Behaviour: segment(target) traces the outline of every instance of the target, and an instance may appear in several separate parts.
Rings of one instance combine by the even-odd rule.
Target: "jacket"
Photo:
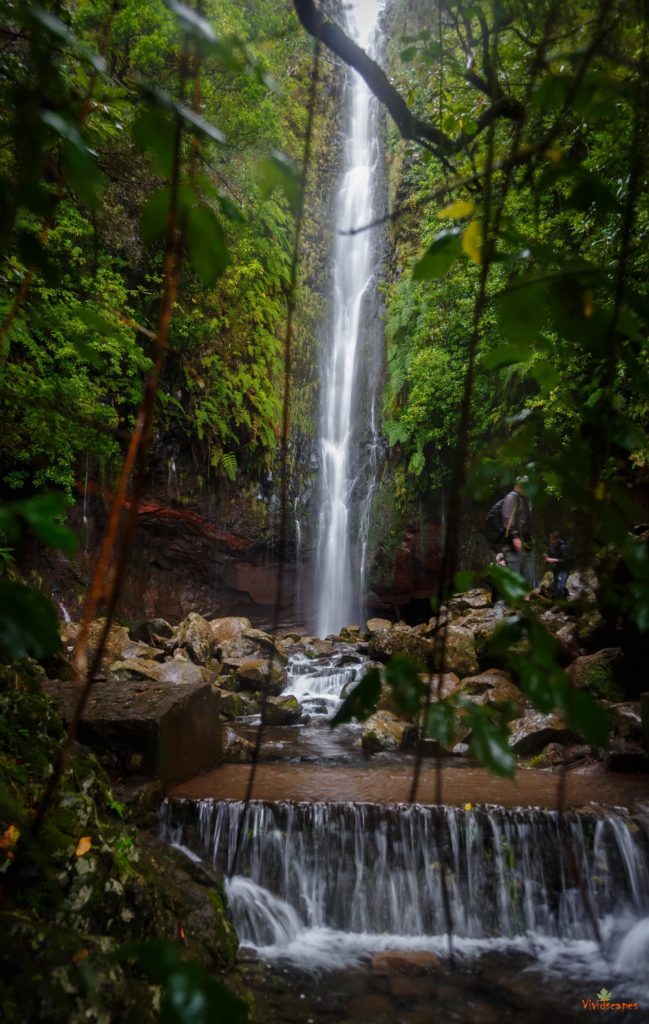
[[[528,500],[522,495],[513,490],[504,497],[501,509],[503,532],[507,540],[511,541],[518,537],[527,542],[532,539],[532,522],[531,511]]]
[[[561,571],[569,567],[573,561],[573,555],[571,550],[564,540],[560,539],[556,545],[549,545],[546,552],[547,556],[559,560],[549,567],[555,572]]]

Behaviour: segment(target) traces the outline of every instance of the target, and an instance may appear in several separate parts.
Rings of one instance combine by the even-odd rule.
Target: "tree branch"
[[[523,106],[517,100],[504,96],[499,88],[495,103],[482,114],[475,133],[469,134],[461,132],[454,140],[430,123],[414,115],[397,89],[393,86],[380,66],[373,60],[336,25],[325,20],[313,0],[293,0],[296,12],[301,23],[307,32],[319,40],[347,64],[358,72],[374,95],[387,109],[404,139],[432,145],[439,154],[449,156],[462,150],[487,126],[499,117],[518,121],[524,118]]]

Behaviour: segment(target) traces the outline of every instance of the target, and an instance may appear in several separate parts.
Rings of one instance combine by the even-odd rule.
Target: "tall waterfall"
[[[372,231],[348,236],[340,232],[369,223],[376,209],[380,162],[377,103],[359,75],[351,71],[344,86],[344,106],[347,118],[342,175],[336,202],[336,222],[338,230],[334,249],[332,317],[324,362],[321,419],[321,486],[316,578],[317,596],[317,633],[322,637],[361,617],[363,609],[369,518],[367,495],[371,494],[376,445],[374,398],[369,393],[372,389],[372,353],[366,336],[373,302],[376,306],[378,293]],[[347,32],[372,55],[376,52],[378,41],[378,17],[384,0],[352,0],[347,12]],[[372,413],[359,409],[359,395],[367,395]],[[361,459],[364,436],[369,434],[364,447],[370,449],[369,458]],[[369,421],[360,424],[359,413]]]

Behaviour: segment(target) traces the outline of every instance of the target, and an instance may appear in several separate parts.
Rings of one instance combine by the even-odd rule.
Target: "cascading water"
[[[467,957],[491,949],[515,948],[531,952],[547,967],[567,967],[609,978],[638,978],[638,968],[649,953],[649,832],[645,818],[631,820],[620,815],[493,808],[462,809],[413,805],[252,803],[205,801],[167,801],[160,812],[164,838],[192,849],[223,872],[231,871],[239,828],[248,839],[237,855],[236,874],[229,883],[229,899],[241,942],[265,954],[330,966],[347,964],[368,952],[393,948],[444,951],[445,925],[439,866],[446,862],[456,949]],[[604,945],[598,948],[584,894],[596,914]],[[440,852],[437,815],[441,815],[443,856]],[[582,882],[575,877],[575,855]]]
[[[360,381],[358,368],[364,324],[369,321],[370,304],[379,302],[372,234],[366,231],[351,235],[340,233],[370,222],[377,205],[380,158],[377,103],[360,77],[352,71],[345,83],[344,104],[348,117],[342,177],[337,198],[337,233],[333,263],[333,309],[327,356],[323,361],[323,384],[321,430],[321,488],[316,579],[318,636],[327,636],[361,616],[370,510],[364,514],[361,499],[354,495],[355,488],[366,496],[371,487],[372,457],[364,461],[359,457],[361,424],[357,420],[359,392],[372,390],[371,353],[365,348],[365,380]],[[371,54],[376,52],[378,37],[377,23],[383,0],[353,0],[348,9],[346,30]]]

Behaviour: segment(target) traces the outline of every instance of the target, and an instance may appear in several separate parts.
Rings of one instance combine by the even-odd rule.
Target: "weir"
[[[226,874],[235,872],[229,883],[229,900],[241,942],[268,955],[321,966],[340,966],[379,949],[444,949],[446,939],[440,876],[442,859],[446,862],[455,942],[461,955],[510,946],[531,951],[550,964],[561,950],[597,970],[605,960],[610,974],[635,976],[649,953],[649,824],[644,817],[629,818],[613,812],[599,814],[481,807],[469,809],[415,805],[378,806],[373,804],[261,802],[166,800],[161,809],[161,830],[165,839],[188,849]],[[595,915],[604,941],[600,951],[595,942],[591,912]],[[239,829],[245,840],[233,862]]]

